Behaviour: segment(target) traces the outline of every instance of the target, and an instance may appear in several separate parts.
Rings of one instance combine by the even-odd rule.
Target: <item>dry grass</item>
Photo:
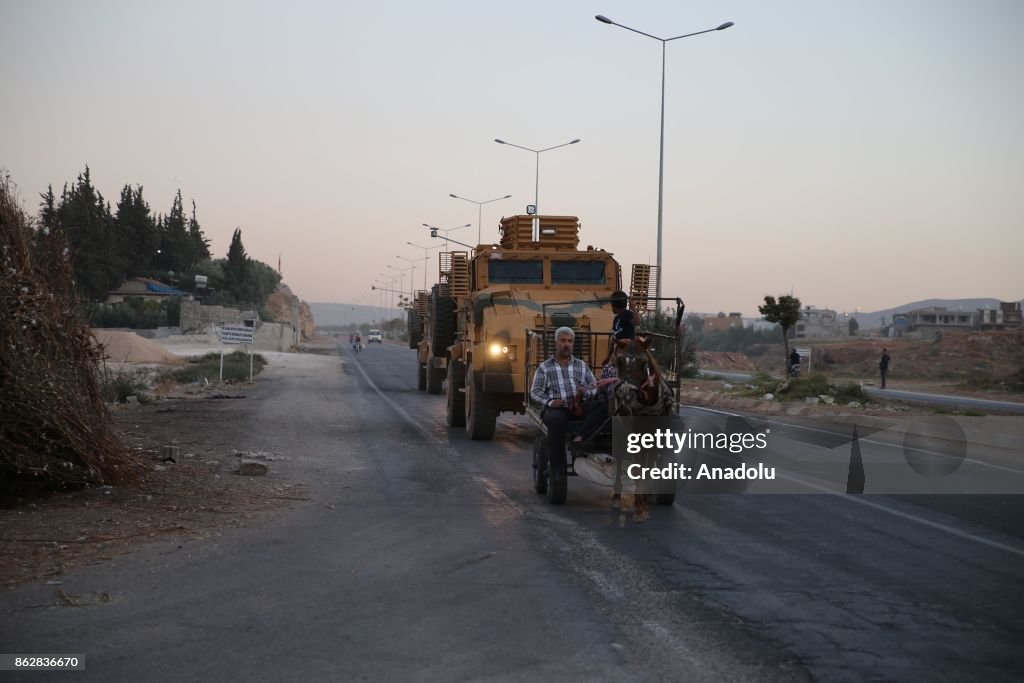
[[[31,219],[21,210],[13,183],[8,176],[0,178],[0,372],[0,500],[26,487],[70,488],[91,484],[124,484],[139,479],[139,461],[127,451],[115,431],[98,382],[101,358],[88,330],[79,317],[67,239],[62,234],[34,231]]]

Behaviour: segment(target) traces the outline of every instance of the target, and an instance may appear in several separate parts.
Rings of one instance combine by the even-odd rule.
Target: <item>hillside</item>
[[[292,307],[296,305],[298,325],[303,338],[308,339],[313,335],[314,318],[309,305],[294,295],[288,286],[282,283],[277,290],[268,299],[264,307],[265,312],[271,316],[271,320],[278,322],[292,323]]]
[[[321,303],[313,302],[309,304],[317,326],[341,326],[366,323],[372,324],[382,322],[389,319],[399,318],[404,321],[406,316],[405,311],[400,309],[390,309],[356,304],[334,303]]]
[[[898,383],[902,380],[965,383],[981,387],[999,389],[1002,381],[1008,386],[1024,382],[1024,330],[959,333],[947,333],[937,342],[898,338],[855,338],[836,340],[800,340],[800,345],[812,348],[812,371],[824,372],[833,377],[876,382],[878,376],[878,361],[885,347],[892,358],[890,381]],[[777,345],[763,345],[752,348],[748,354],[699,352],[699,359],[703,368],[739,371],[747,371],[751,368],[773,374],[781,373],[784,351],[781,343]]]
[[[976,298],[972,299],[927,299],[904,304],[892,308],[869,312],[862,312],[855,314],[861,330],[876,329],[881,328],[883,317],[887,325],[892,322],[893,316],[898,313],[905,313],[916,309],[934,307],[944,307],[952,311],[962,310],[967,311],[975,311],[980,308],[988,308],[997,307],[1001,300],[994,298]]]

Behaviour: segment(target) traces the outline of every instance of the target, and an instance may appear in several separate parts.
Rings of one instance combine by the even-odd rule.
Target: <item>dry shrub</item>
[[[100,351],[91,341],[91,333],[79,316],[67,240],[60,234],[33,230],[31,221],[19,205],[17,193],[8,175],[0,176],[0,496],[27,482],[45,488],[64,488],[95,484],[124,484],[138,479],[139,463],[120,441],[99,388]]]

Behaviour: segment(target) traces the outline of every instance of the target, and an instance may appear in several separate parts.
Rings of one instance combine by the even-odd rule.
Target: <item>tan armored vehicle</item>
[[[579,219],[572,216],[540,216],[536,240],[533,228],[534,216],[518,215],[501,220],[501,239],[498,245],[480,245],[471,251],[442,252],[439,261],[439,282],[430,293],[417,296],[410,318],[411,343],[418,349],[418,387],[439,395],[446,379],[447,425],[464,426],[472,440],[492,439],[499,412],[524,412],[527,330],[552,329],[565,324],[579,331],[609,332],[614,318],[608,300],[612,292],[622,287],[620,267],[609,252],[591,247],[579,249]],[[604,354],[604,349],[576,348],[575,355],[588,359]],[[590,345],[591,335],[577,335],[577,346]],[[538,348],[531,351],[534,358],[552,351]],[[544,307],[553,302],[565,302],[557,307]]]

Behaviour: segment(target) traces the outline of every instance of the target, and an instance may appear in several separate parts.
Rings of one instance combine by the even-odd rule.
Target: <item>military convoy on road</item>
[[[585,332],[609,332],[614,318],[608,301],[612,292],[622,288],[621,268],[609,252],[591,247],[579,249],[579,221],[577,217],[516,215],[501,220],[499,244],[478,246],[471,251],[441,252],[439,260],[439,281],[430,292],[418,292],[409,313],[410,347],[417,349],[418,388],[434,395],[446,390],[446,423],[452,427],[464,426],[472,440],[489,440],[494,436],[497,416],[502,412],[524,413],[527,391],[526,357],[544,359],[553,349],[539,348],[554,336],[529,334],[527,330],[551,330],[563,325]],[[578,335],[574,354],[594,365],[606,350],[589,348],[594,335]],[[649,279],[650,269],[642,271],[645,279]],[[527,342],[535,346],[527,355]]]

